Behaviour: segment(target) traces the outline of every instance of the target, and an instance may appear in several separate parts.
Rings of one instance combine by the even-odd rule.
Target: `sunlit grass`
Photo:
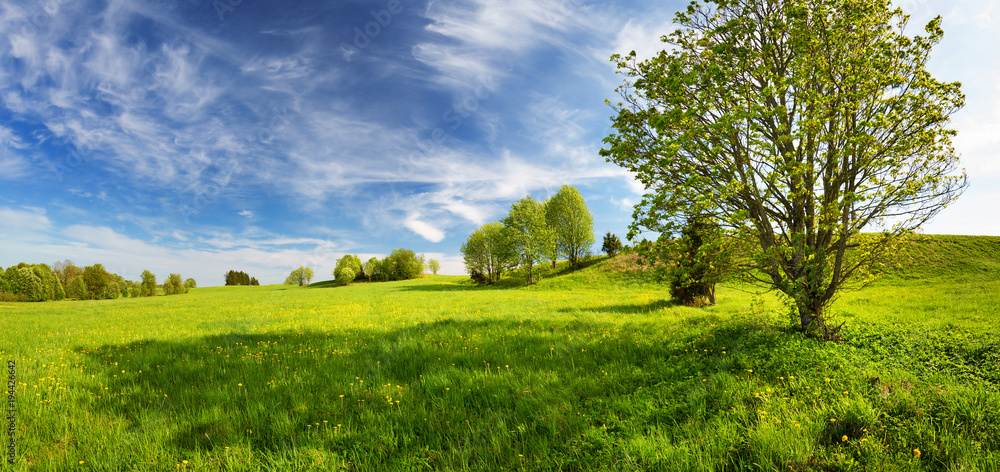
[[[843,296],[832,309],[834,318],[846,322],[847,343],[822,344],[789,332],[779,301],[727,286],[719,287],[719,306],[698,310],[667,303],[665,287],[621,279],[602,262],[576,272],[543,269],[539,286],[472,287],[463,277],[436,276],[413,281],[320,288],[281,286],[200,288],[185,296],[103,301],[1,305],[0,359],[18,358],[19,461],[12,470],[501,470],[997,470],[1000,466],[999,360],[995,355],[998,281],[897,280]]]

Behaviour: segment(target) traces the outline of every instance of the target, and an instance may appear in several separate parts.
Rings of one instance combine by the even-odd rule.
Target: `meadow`
[[[718,288],[718,306],[691,309],[670,304],[665,287],[623,270],[617,259],[597,258],[581,270],[543,268],[537,286],[525,287],[514,277],[497,286],[475,288],[465,276],[428,276],[418,280],[375,284],[198,288],[182,296],[97,301],[0,304],[0,360],[18,359],[16,465],[0,464],[1,471],[364,470],[1000,470],[1000,329],[1000,238],[922,237],[905,252],[901,268],[869,288],[844,294],[832,307],[834,322],[846,321],[844,344],[820,343],[789,331],[786,311],[778,298],[732,282]]]

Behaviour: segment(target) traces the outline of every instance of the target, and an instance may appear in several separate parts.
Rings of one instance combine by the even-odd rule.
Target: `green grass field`
[[[473,287],[465,277],[436,276],[414,281],[355,285],[341,288],[277,286],[200,288],[181,296],[101,301],[0,304],[0,360],[18,359],[18,463],[0,469],[21,471],[338,470],[1000,470],[1000,300],[1000,238],[924,237],[904,253],[904,267],[872,288],[846,293],[831,307],[834,321],[845,321],[845,344],[820,343],[790,332],[782,306],[775,297],[730,284],[719,288],[719,305],[697,310],[667,303],[666,288],[620,272],[615,260],[603,258],[576,272],[543,270],[538,286]]]

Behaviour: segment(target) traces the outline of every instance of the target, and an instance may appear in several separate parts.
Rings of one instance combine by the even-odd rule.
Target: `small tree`
[[[546,221],[546,212],[542,204],[528,196],[512,204],[510,212],[507,217],[502,220],[504,225],[511,230],[515,247],[521,265],[527,268],[529,285],[534,284],[533,273],[533,265],[550,252],[553,241],[553,234]]]
[[[576,268],[580,259],[589,256],[591,248],[595,241],[593,230],[593,218],[580,193],[572,186],[564,185],[558,192],[545,202],[545,219],[552,233],[553,241],[549,249],[550,253],[565,255],[569,261],[571,268]]]
[[[722,236],[717,225],[712,224],[704,218],[695,216],[690,218],[683,230],[681,238],[675,242],[675,260],[670,272],[670,293],[673,300],[687,306],[698,306],[716,303],[715,287],[728,263],[723,255]]]
[[[610,256],[615,256],[623,247],[621,242],[617,235],[608,232],[605,236],[603,241],[602,250],[603,251]]]
[[[346,255],[337,261],[337,264],[333,272],[336,282],[340,285],[345,285],[352,282],[362,270],[360,266],[359,258],[356,256]]]
[[[293,285],[297,284],[301,286],[309,283],[314,276],[314,271],[310,268],[302,266],[293,270],[284,283]]]
[[[434,259],[430,259],[428,262],[428,267],[432,272],[433,275],[437,275],[437,274],[440,269],[440,263]]]
[[[380,260],[376,257],[372,257],[365,263],[363,269],[371,282],[372,277],[381,277],[382,269],[382,264]]]
[[[185,280],[184,285],[187,289],[192,289],[197,287],[197,284],[194,278],[189,278]]]
[[[155,274],[148,270],[144,270],[141,275],[141,291],[140,295],[148,297],[151,296],[155,296],[157,292],[157,283]]]

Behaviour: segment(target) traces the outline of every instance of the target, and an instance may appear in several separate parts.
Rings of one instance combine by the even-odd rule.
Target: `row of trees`
[[[237,285],[249,285],[256,286],[260,285],[256,278],[249,276],[246,272],[231,270],[224,275],[226,286]]]
[[[500,221],[485,224],[476,229],[461,247],[466,269],[477,283],[488,284],[498,282],[503,274],[519,266],[527,269],[528,284],[533,284],[534,265],[547,259],[555,266],[556,261],[564,258],[568,260],[572,268],[577,268],[580,260],[590,255],[590,250],[595,241],[592,216],[579,192],[572,186],[564,185],[556,194],[543,202],[539,202],[528,196],[512,204],[509,214]]]
[[[129,297],[154,296],[157,292],[156,276],[147,270],[143,272],[141,282],[130,281],[119,275],[107,271],[101,263],[81,268],[77,266],[69,259],[52,265],[19,263],[0,272],[0,300],[9,301],[38,301],[70,299],[89,300]],[[195,280],[190,278],[184,281],[179,274],[171,274],[162,287],[166,295],[185,293],[196,285]]]

